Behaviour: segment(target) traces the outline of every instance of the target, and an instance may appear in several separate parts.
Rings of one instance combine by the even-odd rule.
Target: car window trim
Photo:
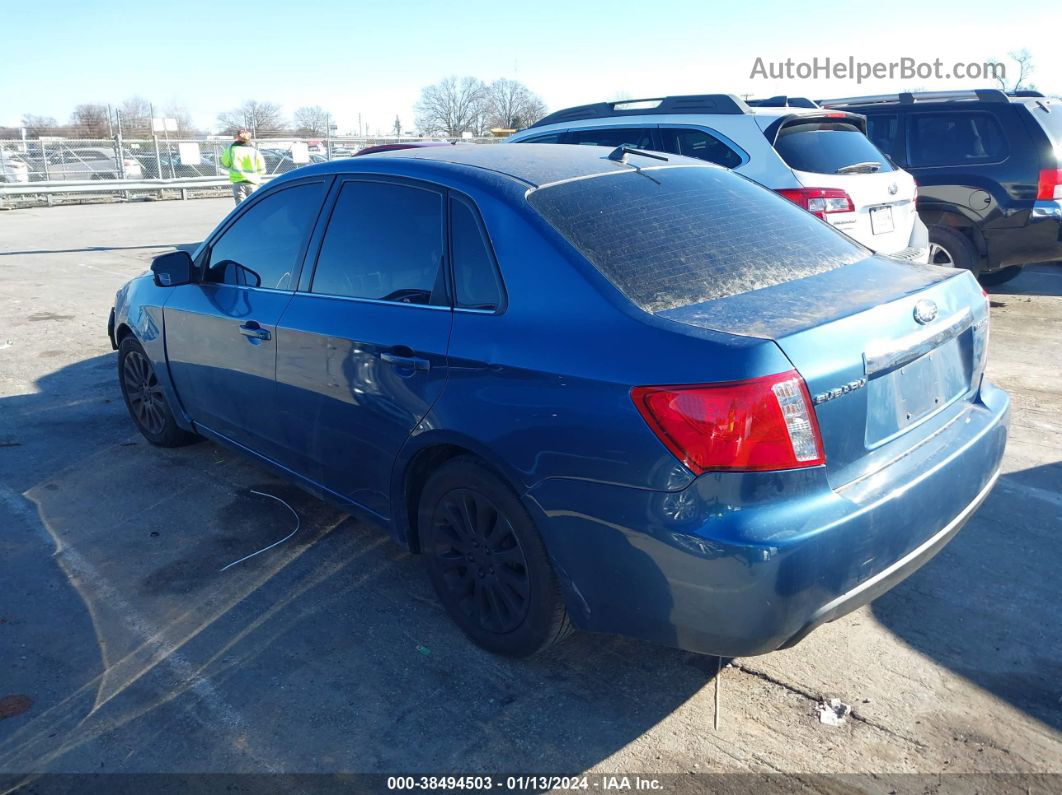
[[[375,173],[338,173],[320,212],[318,223],[321,233],[312,235],[310,241],[314,245],[306,250],[303,267],[295,292],[309,296],[317,296],[393,306],[414,307],[454,310],[451,284],[449,245],[449,207],[446,187],[426,181]],[[419,304],[313,292],[312,286],[325,236],[343,186],[352,182],[374,182],[399,185],[429,191],[439,196],[442,208],[443,261],[439,264],[447,276],[443,280],[448,294],[443,297],[446,302],[438,304]]]
[[[448,279],[450,283],[450,293],[451,303],[454,311],[469,314],[503,315],[508,307],[508,293],[493,244],[478,206],[473,199],[463,192],[447,188],[447,222],[446,226],[447,240]],[[456,278],[456,263],[453,253],[453,231],[451,201],[460,201],[469,209],[478,228],[481,243],[485,248],[492,266],[499,293],[499,305],[492,309],[485,309],[458,306]]]
[[[904,141],[906,159],[909,167],[914,169],[947,168],[966,168],[972,166],[1001,165],[1011,158],[1010,139],[1007,134],[1006,128],[995,114],[979,108],[949,108],[937,110],[923,109],[906,113]],[[1005,153],[1003,157],[997,160],[980,159],[961,163],[914,165],[912,159],[911,141],[913,137],[911,133],[916,118],[920,116],[937,116],[951,114],[974,115],[989,116],[997,126],[1002,136],[1005,147]]]
[[[207,284],[203,280],[211,258],[213,247],[216,243],[235,223],[260,202],[270,197],[290,188],[319,183],[325,186],[324,195],[319,205],[309,233],[304,239],[292,271],[291,288],[287,289],[244,285],[225,285],[231,287],[290,294],[296,292],[304,269],[310,243],[314,238],[321,221],[323,207],[331,191],[334,178],[331,174],[318,177],[308,177],[294,180],[274,190],[252,193],[250,197],[242,202],[235,209],[208,238],[194,265],[197,275],[197,284]]]
[[[699,131],[710,135],[726,145],[740,157],[741,163],[733,167],[722,166],[722,167],[735,169],[743,167],[750,162],[751,158],[747,151],[726,135],[705,125],[695,124],[669,123],[663,123],[657,126],[659,130],[668,129],[682,129]],[[663,147],[662,134],[657,142]],[[716,165],[721,165],[713,161],[703,160]],[[679,155],[687,157],[694,157],[691,155]],[[657,151],[666,151],[662,149]],[[702,158],[693,158],[699,160]]]

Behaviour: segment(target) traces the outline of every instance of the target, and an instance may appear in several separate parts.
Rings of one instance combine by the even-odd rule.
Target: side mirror
[[[193,261],[189,253],[185,251],[176,251],[155,257],[151,264],[151,270],[154,275],[154,281],[157,286],[164,287],[173,287],[193,283]]]

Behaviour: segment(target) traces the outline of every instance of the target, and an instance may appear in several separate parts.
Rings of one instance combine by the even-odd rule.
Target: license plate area
[[[967,392],[971,376],[972,352],[967,340],[968,334],[963,334],[948,341],[921,357],[888,372],[882,373],[870,379],[867,385],[867,409],[866,442],[868,449],[884,443],[945,408]]]
[[[889,206],[870,208],[869,213],[872,232],[874,235],[890,233],[895,230],[893,215],[893,208]]]

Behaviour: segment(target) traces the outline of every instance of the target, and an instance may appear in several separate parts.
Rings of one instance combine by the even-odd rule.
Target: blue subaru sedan
[[[235,209],[194,253],[165,254],[119,291],[110,325],[123,395],[137,428],[155,445],[176,446],[205,437],[245,453],[351,513],[377,523],[423,559],[438,598],[469,639],[494,652],[521,657],[543,650],[577,628],[632,636],[697,652],[731,656],[759,654],[794,644],[813,629],[877,597],[923,565],[953,537],[994,486],[1004,450],[1009,398],[984,378],[988,336],[987,299],[970,273],[879,257],[780,196],[726,169],[697,160],[591,147],[529,144],[412,149],[301,168],[273,181]]]

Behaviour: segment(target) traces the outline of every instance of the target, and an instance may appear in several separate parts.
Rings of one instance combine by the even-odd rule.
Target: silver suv
[[[915,209],[917,191],[914,179],[891,162],[866,136],[866,117],[855,113],[819,108],[815,103],[800,99],[802,106],[747,103],[733,95],[715,94],[598,103],[559,110],[507,139],[511,143],[551,143],[630,147],[695,157],[728,167],[785,196],[878,253],[924,263],[928,261],[928,234]]]

